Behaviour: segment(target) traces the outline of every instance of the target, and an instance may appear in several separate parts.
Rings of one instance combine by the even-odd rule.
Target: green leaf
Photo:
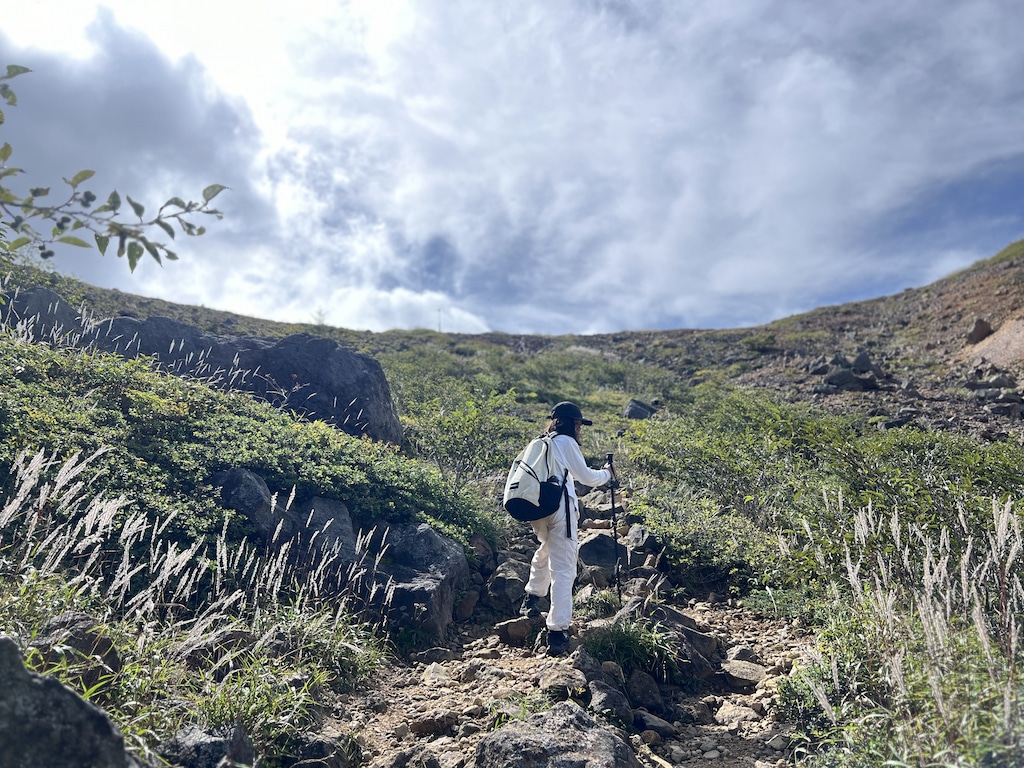
[[[173,239],[175,238],[175,232],[171,225],[162,219],[159,218],[154,221],[159,226]]]
[[[208,203],[218,195],[222,191],[228,187],[218,184],[213,184],[206,187],[203,191],[203,195],[204,201]]]
[[[0,146],[0,162],[6,162],[9,158],[13,151],[11,146],[9,143],[5,142],[1,148]]]
[[[13,251],[18,249],[30,243],[32,238],[22,236],[16,239],[5,245],[5,249],[9,251]]]
[[[17,100],[16,95],[9,85],[3,82],[0,86],[0,98],[3,98],[6,103],[10,106],[16,106]]]
[[[157,263],[162,265],[160,254],[156,246],[147,239],[143,238],[142,243],[146,250],[154,259]]]
[[[127,250],[128,262],[130,270],[133,272],[144,252],[143,247],[137,242],[133,241],[128,244]]]
[[[111,192],[105,205],[104,208],[114,212],[118,211],[121,205],[121,200],[119,195],[116,190]]]
[[[88,243],[75,236],[68,235],[58,238],[58,242],[85,248],[91,247]]]
[[[164,251],[165,256],[164,257],[168,260],[178,260],[177,254],[165,248]]]
[[[7,80],[15,77],[19,75],[31,72],[30,68],[18,65],[8,65],[6,71],[6,75],[0,76],[0,80]]]
[[[145,210],[143,205],[133,200],[130,196],[125,196],[137,216],[142,220]]]
[[[91,170],[83,170],[76,173],[70,180],[64,179],[72,188],[77,188],[78,185],[94,176],[95,172]]]
[[[173,197],[166,202],[161,208],[165,208],[172,205],[184,210],[187,206],[183,199],[179,197]]]
[[[106,235],[96,234],[94,236],[98,248],[101,254],[104,255],[109,244],[110,237]]]
[[[49,194],[50,188],[36,187],[29,190],[32,197],[43,197]]]
[[[2,110],[0,110],[0,125],[2,125],[5,121],[5,119],[4,114]]]

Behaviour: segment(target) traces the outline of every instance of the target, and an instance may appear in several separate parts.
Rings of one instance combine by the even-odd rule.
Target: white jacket
[[[579,445],[574,438],[568,435],[558,434],[552,440],[552,455],[559,468],[558,477],[562,477],[564,470],[568,469],[568,493],[574,509],[578,511],[579,505],[574,480],[584,485],[594,487],[602,485],[610,481],[612,473],[607,469],[592,469],[586,463]]]

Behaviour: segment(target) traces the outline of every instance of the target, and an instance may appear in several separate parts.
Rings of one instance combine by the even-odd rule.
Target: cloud
[[[253,162],[259,150],[260,136],[243,103],[225,98],[207,78],[201,65],[191,57],[174,64],[161,55],[144,36],[122,30],[106,12],[90,27],[97,51],[86,59],[72,59],[36,49],[22,49],[0,36],[0,60],[27,66],[34,71],[11,82],[18,95],[18,106],[8,111],[4,137],[15,149],[12,161],[26,169],[21,186],[49,185],[55,202],[66,188],[60,180],[88,167],[97,173],[87,184],[103,201],[113,188],[143,204],[151,214],[172,195],[199,201],[205,185],[216,182],[229,186],[232,191],[215,201],[228,215],[222,225],[197,219],[196,224],[210,224],[212,235],[196,240],[182,236],[169,245],[187,261],[193,255],[192,244],[204,243],[204,258],[217,259],[216,247],[230,241],[233,249],[241,250],[274,231],[275,212],[259,189],[259,173]],[[55,260],[59,267],[98,284],[113,284],[136,292],[150,280],[174,280],[190,268],[181,264],[155,271],[145,262],[132,279],[123,260],[67,248]]]
[[[269,50],[260,91],[246,91],[223,57],[200,49],[172,61],[151,39],[125,29],[108,13],[95,21],[96,53],[86,60],[0,47],[2,55],[34,55],[45,111],[23,98],[38,136],[20,134],[15,152],[37,145],[41,165],[66,175],[83,152],[111,172],[111,184],[182,191],[216,181],[233,188],[223,199],[227,219],[198,241],[188,263],[144,272],[140,284],[160,295],[277,319],[305,320],[320,307],[331,322],[358,328],[435,327],[439,318],[446,330],[564,333],[623,329],[752,325],[817,306],[896,292],[987,256],[1024,233],[1023,188],[1024,51],[1014,37],[1024,22],[1024,7],[987,0],[972,0],[939,12],[923,0],[900,3],[635,2],[616,0],[490,4],[458,0],[356,0],[320,8],[314,24],[297,14],[272,37],[251,40]],[[256,61],[232,28],[211,17],[207,38],[238,47],[240,63]],[[94,275],[131,291],[121,264],[92,258]]]

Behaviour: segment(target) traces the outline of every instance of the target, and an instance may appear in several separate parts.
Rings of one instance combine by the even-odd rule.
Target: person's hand
[[[610,471],[611,479],[613,480],[617,478],[617,474],[614,466],[610,463],[606,463],[603,468]]]

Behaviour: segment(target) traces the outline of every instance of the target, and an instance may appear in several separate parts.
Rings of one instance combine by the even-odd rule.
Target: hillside
[[[895,416],[901,407],[917,407],[923,426],[962,430],[990,437],[1005,437],[1007,425],[990,428],[991,416],[964,386],[966,380],[991,373],[991,365],[1016,376],[1024,372],[1024,240],[987,259],[925,287],[908,289],[891,296],[821,308],[750,328],[715,330],[624,331],[611,334],[543,336],[501,334],[445,334],[428,330],[368,332],[298,323],[281,323],[92,287],[56,274],[23,276],[33,282],[45,281],[74,306],[83,306],[96,317],[170,317],[213,333],[273,337],[302,332],[325,336],[375,356],[427,345],[460,356],[524,350],[527,355],[583,350],[632,364],[664,370],[686,384],[715,379],[766,388],[795,401],[807,401],[834,412],[859,412],[868,417]],[[865,351],[884,375],[877,391],[858,393],[845,391],[833,397],[814,391],[821,377],[810,372],[837,354],[852,358]],[[978,343],[967,341],[978,319],[995,331]]]
[[[32,463],[36,486],[23,493],[11,470],[0,534],[0,629],[27,644],[53,635],[66,613],[108,631],[118,666],[92,693],[128,728],[140,755],[188,725],[214,731],[239,721],[271,765],[352,768],[546,766],[547,748],[592,755],[596,737],[640,766],[861,765],[867,754],[919,765],[938,752],[960,755],[957,765],[1013,765],[1021,753],[1018,675],[1023,588],[1013,580],[1021,550],[1016,500],[1024,497],[1024,463],[1020,460],[1024,242],[922,289],[810,312],[746,329],[645,331],[585,336],[458,335],[421,330],[375,333],[271,322],[97,289],[27,268],[15,272],[13,283],[45,284],[97,316],[170,317],[222,336],[312,333],[379,357],[403,416],[407,440],[401,451],[343,434],[243,396],[100,355],[67,353],[11,337],[0,350],[14,375],[0,385],[0,439],[6,465],[30,463],[16,453],[42,444],[54,458]],[[338,600],[308,576],[327,572],[251,546],[252,525],[223,508],[217,478],[228,467],[259,473],[276,494],[322,495],[348,506],[358,527],[384,523],[411,530],[424,521],[465,545],[471,570],[443,639],[406,631],[381,634],[351,613],[355,593]],[[615,448],[624,481],[617,508],[600,488],[584,499],[584,561],[569,659],[544,656],[541,624],[515,616],[534,543],[528,529],[495,516],[495,491],[514,445],[534,430],[552,401],[576,399],[595,420],[582,445],[589,461]],[[88,490],[124,495],[125,534],[114,523],[122,507],[108,505],[99,531],[60,523],[77,512],[43,481],[68,452],[99,447]],[[456,435],[479,454],[466,484],[453,483],[446,441]],[[45,645],[34,666],[81,687],[97,667],[53,660]],[[615,528],[628,563],[620,596],[598,547]],[[255,578],[235,597],[219,592],[247,557],[274,587]],[[54,578],[63,561],[46,550],[55,541],[71,568],[96,566],[73,591]],[[633,422],[621,413],[630,396],[664,405],[657,418]],[[167,601],[172,562],[186,574]],[[980,319],[994,332],[968,340]],[[381,549],[373,566],[394,565]]]

